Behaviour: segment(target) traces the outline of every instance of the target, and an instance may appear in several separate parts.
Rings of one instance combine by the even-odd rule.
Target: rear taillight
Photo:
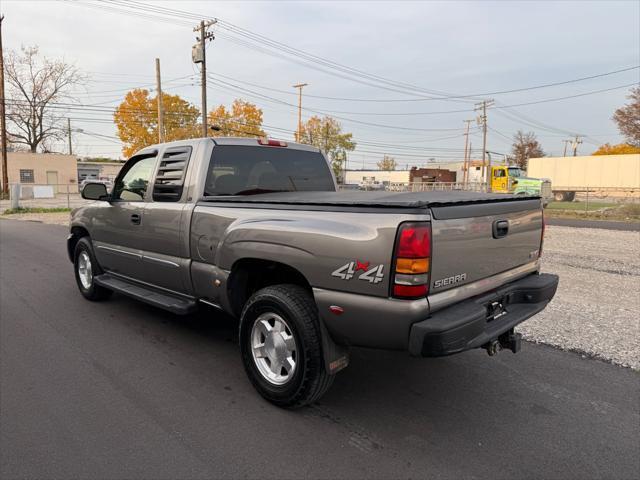
[[[541,238],[539,251],[539,255],[537,256],[541,257],[543,249],[544,238],[546,227],[546,223],[544,215],[544,210],[542,213]]]
[[[431,245],[431,225],[427,223],[402,223],[399,228],[394,256],[394,274],[392,292],[392,297],[403,298],[418,298],[426,296],[428,292]]]

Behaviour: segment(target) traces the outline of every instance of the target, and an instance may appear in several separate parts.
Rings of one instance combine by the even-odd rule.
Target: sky
[[[207,47],[208,110],[239,97],[257,104],[263,110],[265,130],[274,138],[292,139],[297,122],[295,83],[308,83],[303,95],[303,120],[322,112],[338,118],[345,132],[352,132],[358,148],[349,154],[349,168],[373,168],[385,153],[395,158],[401,167],[461,159],[464,146],[464,120],[472,120],[470,140],[474,158],[481,154],[482,137],[474,105],[484,99],[496,101],[488,111],[487,149],[497,157],[510,151],[513,134],[519,130],[535,132],[547,155],[562,155],[563,141],[577,134],[583,137],[578,154],[590,154],[601,144],[623,142],[611,117],[615,109],[624,104],[631,85],[640,83],[640,48],[640,1],[496,2],[255,1],[251,2],[199,1],[126,2],[119,0],[55,1],[1,0],[4,48],[10,51],[37,44],[42,55],[72,63],[89,76],[89,82],[76,96],[79,104],[97,107],[67,113],[72,121],[74,154],[122,158],[121,147],[108,107],[118,106],[127,90],[136,87],[155,88],[155,58],[160,58],[164,92],[178,95],[200,107],[200,69],[190,61],[198,18],[220,20],[211,28],[216,38]],[[626,71],[580,81],[573,80],[622,70]],[[54,146],[64,153],[65,141]],[[529,88],[570,81],[564,84],[538,88]]]

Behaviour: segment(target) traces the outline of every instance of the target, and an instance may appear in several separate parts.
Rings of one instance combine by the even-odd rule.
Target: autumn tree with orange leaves
[[[158,142],[157,96],[151,97],[147,89],[136,89],[127,93],[124,100],[115,110],[114,117],[120,139],[124,144],[123,153],[126,157],[130,157],[137,151],[147,146]],[[198,120],[200,113],[199,109],[177,95],[163,94],[165,140],[170,141],[199,137],[199,124]]]
[[[262,129],[263,112],[254,104],[240,99],[236,99],[228,110],[223,104],[219,106],[208,114],[208,123],[211,127],[209,132],[210,136],[261,137],[267,135]]]
[[[591,155],[608,155],[631,154],[636,154],[640,153],[640,147],[632,145],[628,143],[624,143],[613,145],[606,143],[600,147]]]

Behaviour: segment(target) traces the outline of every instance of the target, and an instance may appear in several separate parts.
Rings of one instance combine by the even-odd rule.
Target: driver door
[[[136,279],[140,279],[142,268],[142,252],[145,247],[145,243],[142,228],[144,221],[144,214],[147,197],[150,193],[148,187],[154,172],[157,160],[157,151],[151,153],[134,156],[124,165],[115,182],[109,203],[99,210],[94,217],[93,239],[97,258],[104,270]]]
[[[493,192],[508,192],[508,179],[506,169],[499,167],[493,169],[492,183],[491,187]]]

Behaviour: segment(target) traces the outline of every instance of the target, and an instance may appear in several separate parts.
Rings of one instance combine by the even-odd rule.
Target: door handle
[[[506,220],[497,220],[493,222],[493,229],[492,227],[493,234],[493,238],[500,238],[504,237],[508,234],[509,226],[509,222]]]
[[[132,214],[130,220],[131,218],[131,222],[135,225],[139,225],[141,222],[141,215],[137,214]]]

